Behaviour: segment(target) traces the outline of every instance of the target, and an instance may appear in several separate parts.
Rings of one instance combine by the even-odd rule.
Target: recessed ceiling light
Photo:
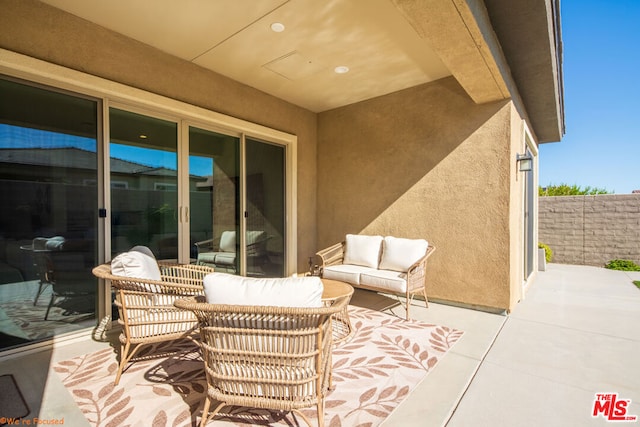
[[[139,135],[139,138],[142,139],[147,139],[148,137],[147,135],[143,134]]]
[[[271,24],[271,30],[275,32],[282,32],[286,29],[285,28],[284,24],[277,22]]]
[[[335,73],[342,74],[349,72],[349,67],[345,66],[338,66],[334,69]]]

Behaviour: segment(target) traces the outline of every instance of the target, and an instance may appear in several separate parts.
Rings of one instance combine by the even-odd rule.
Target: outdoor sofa
[[[388,236],[347,234],[345,240],[322,250],[316,253],[321,259],[320,271],[323,278],[346,282],[357,288],[405,296],[406,319],[409,319],[411,303],[415,294],[422,294],[428,307],[427,293],[425,287],[425,272],[427,261],[436,248],[423,239],[411,239]]]

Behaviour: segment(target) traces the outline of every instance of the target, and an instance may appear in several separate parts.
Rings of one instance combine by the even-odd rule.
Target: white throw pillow
[[[383,240],[383,236],[373,236],[346,234],[346,246],[343,264],[359,265],[374,268],[378,268],[381,246]]]
[[[136,246],[129,251],[118,255],[111,261],[111,271],[113,275],[120,276],[160,281],[161,279],[161,273],[156,260],[151,251],[145,247]]]
[[[384,238],[382,257],[379,268],[382,270],[389,270],[402,272],[406,272],[409,268],[413,264],[426,254],[428,243],[425,239],[410,239],[388,236]]]
[[[236,235],[235,231],[225,231],[221,234],[219,247],[221,252],[231,252],[236,253]]]
[[[263,278],[252,278],[223,273],[210,273],[204,277],[204,290],[207,302],[213,304],[295,307],[323,307],[322,299],[323,286],[320,277]]]

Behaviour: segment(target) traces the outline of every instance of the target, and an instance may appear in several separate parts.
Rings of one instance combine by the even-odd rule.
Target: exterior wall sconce
[[[532,170],[533,166],[533,159],[530,153],[527,153],[522,155],[518,154],[517,155],[516,162],[517,160],[518,170],[521,172],[527,172]]]

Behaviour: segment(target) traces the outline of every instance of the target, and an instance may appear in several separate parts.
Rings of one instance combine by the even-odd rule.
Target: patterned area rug
[[[417,321],[408,321],[382,313],[350,305],[349,311],[355,332],[352,338],[334,349],[333,358],[334,390],[326,397],[325,420],[328,427],[351,426],[377,426],[405,399],[410,392],[436,366],[438,362],[462,336],[462,331]],[[141,351],[140,360],[125,371],[118,386],[113,385],[117,365],[115,352],[111,348],[58,363],[54,368],[82,411],[93,426],[191,426],[199,423],[206,386],[201,358],[197,347],[187,341],[159,344]],[[292,425],[303,420],[293,420],[294,415],[242,407],[229,407],[208,425]],[[315,409],[304,410],[314,424],[316,420]]]

